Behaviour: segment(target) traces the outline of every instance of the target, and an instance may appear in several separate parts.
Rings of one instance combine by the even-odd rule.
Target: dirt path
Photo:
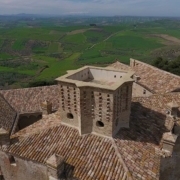
[[[102,42],[105,42],[106,41],[113,36],[114,36],[120,32],[121,32],[123,31],[119,31],[117,32],[112,34],[102,41],[92,45],[91,47],[86,49],[87,50],[91,49],[98,44]]]

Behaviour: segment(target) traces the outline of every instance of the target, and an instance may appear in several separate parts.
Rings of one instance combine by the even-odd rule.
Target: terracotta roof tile
[[[14,109],[20,113],[37,112],[41,112],[40,102],[41,103],[47,100],[51,102],[52,102],[53,108],[53,110],[57,110],[59,106],[59,99],[57,98],[59,93],[57,84],[52,86],[47,86],[31,88],[20,89],[6,90],[1,90],[0,92]]]
[[[178,76],[167,72],[154,67],[145,63],[135,60],[135,66],[130,67],[135,71],[136,75],[140,76],[141,80],[140,78],[139,83],[143,84],[156,93],[164,93],[171,92],[176,90],[180,90],[180,77]]]
[[[121,63],[118,61],[114,63],[108,66],[108,67],[112,67],[116,69],[123,70],[132,70],[131,67],[125,64]]]
[[[9,150],[10,153],[36,161],[43,163],[53,154],[58,154],[61,156],[65,157],[65,161],[75,167],[75,171],[76,177],[84,179],[92,179],[92,177],[108,179],[117,179],[121,177],[125,168],[123,164],[124,163],[130,173],[133,177],[133,179],[159,179],[159,173],[161,154],[161,144],[163,133],[168,132],[168,128],[166,126],[166,120],[172,121],[172,118],[168,119],[165,112],[165,104],[172,101],[174,99],[178,98],[177,104],[180,102],[179,93],[171,93],[169,94],[153,95],[146,98],[133,98],[132,103],[131,117],[130,124],[130,129],[122,128],[114,139],[115,143],[115,147],[111,139],[96,136],[91,134],[83,136],[80,136],[77,130],[60,124],[58,116],[58,112],[54,114],[45,117],[41,120],[30,126],[20,131],[13,136],[13,138],[19,138],[19,143],[12,144]],[[118,156],[119,152],[122,160]],[[118,154],[116,150],[118,147]]]
[[[14,123],[16,116],[17,113],[16,112],[9,104],[4,98],[1,94],[0,96],[0,128],[2,128],[9,132],[10,132]]]
[[[131,62],[136,61],[133,63],[131,63],[131,66],[129,66],[119,62],[118,61],[110,65],[110,67],[113,67],[117,69],[132,70],[140,77],[140,80],[138,82],[138,83],[152,92],[157,93],[164,93],[176,91],[180,91],[180,76],[175,75],[171,73],[161,70],[155,67],[137,60],[131,59]]]
[[[112,139],[100,137],[92,134],[87,135],[83,136],[79,136],[78,130],[65,126],[61,125],[57,126],[44,129],[37,133],[28,134],[28,136],[19,137],[19,141],[9,147],[8,151],[13,154],[25,158],[42,163],[45,163],[48,158],[54,154],[57,154],[65,158],[65,162],[75,167],[74,172],[74,177],[86,180],[89,179],[107,179],[116,180],[122,179],[125,173],[124,168],[115,151],[114,147],[112,143]],[[20,133],[13,137],[18,138],[17,136],[22,134]]]

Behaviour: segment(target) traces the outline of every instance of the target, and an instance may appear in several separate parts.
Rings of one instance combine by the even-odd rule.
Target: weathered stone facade
[[[121,127],[129,127],[129,119],[131,104],[132,91],[132,87],[133,79],[131,78],[134,72],[117,71],[110,69],[105,68],[89,67],[84,67],[79,70],[70,72],[66,75],[57,79],[58,83],[60,87],[60,115],[63,123],[77,128],[81,134],[87,134],[92,132],[106,136],[114,136]]]
[[[133,89],[132,96],[135,97],[147,97],[152,95],[153,93],[145,87],[144,87],[136,82],[134,82],[133,85]]]
[[[5,153],[1,151],[0,152],[0,167],[3,173],[3,176],[5,180],[31,180],[35,178],[38,180],[48,180],[47,169],[47,168],[45,165],[33,162],[34,161],[30,161],[16,157],[14,157],[15,161],[15,163],[13,164],[11,164],[10,159],[10,154]]]

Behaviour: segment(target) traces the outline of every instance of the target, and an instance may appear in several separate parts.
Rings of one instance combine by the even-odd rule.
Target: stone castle
[[[90,179],[95,180],[155,180],[159,179],[166,180],[175,179],[180,179],[180,173],[178,169],[180,161],[180,141],[178,137],[180,130],[179,123],[180,125],[180,77],[161,70],[137,60],[131,59],[130,66],[122,64],[118,61],[105,68],[86,66],[77,70],[68,71],[67,74],[56,79],[58,83],[57,85],[33,88],[9,90],[0,90],[0,180],[57,180],[69,179],[86,180]]]

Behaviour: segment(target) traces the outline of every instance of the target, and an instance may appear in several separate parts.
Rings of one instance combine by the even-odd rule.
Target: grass
[[[49,68],[45,69],[37,79],[40,80],[44,80],[51,78],[55,78],[62,75],[66,73],[67,70],[75,69],[79,67],[80,66],[75,64],[75,60],[79,57],[80,53],[74,53],[74,54],[67,58],[61,61],[58,61],[54,63],[53,64],[50,60],[51,64],[49,64]],[[45,60],[49,62],[50,59],[47,59]]]
[[[64,32],[65,33],[70,32],[76,30],[83,29],[87,29],[90,27],[86,26],[66,26],[64,27],[55,27],[52,29],[59,31],[60,32]]]
[[[92,43],[97,43],[102,41],[107,38],[107,37],[111,34],[104,31],[105,30],[99,31],[95,31],[92,30],[84,32],[85,37],[86,35],[87,42]]]
[[[114,62],[115,58],[116,60],[115,56],[104,57],[100,56],[101,57],[95,57],[90,59],[82,60],[84,61],[79,61],[79,64],[85,65],[90,64],[104,64],[112,62]]]
[[[35,40],[50,41],[56,41],[61,38],[64,34],[65,33],[57,34],[50,34],[50,30],[47,28],[16,28],[9,30],[5,33],[4,32],[3,37],[10,39],[25,39],[27,38]]]
[[[167,26],[167,24],[163,25],[156,23],[151,23],[147,24],[143,23],[138,25],[136,29],[131,25],[103,26],[99,27],[99,30],[94,30],[80,31],[83,29],[89,29],[89,26],[69,26],[65,27],[55,26],[51,27],[51,21],[49,20],[39,28],[27,28],[24,21],[22,21],[18,28],[13,28],[5,30],[0,30],[0,48],[1,46],[0,60],[2,61],[11,63],[9,59],[13,59],[12,63],[18,57],[23,60],[26,55],[29,59],[29,65],[25,62],[17,68],[6,67],[5,63],[5,67],[0,66],[0,72],[7,72],[23,74],[30,76],[34,76],[37,80],[51,80],[66,73],[67,70],[74,69],[86,64],[99,64],[103,65],[112,62],[116,59],[118,59],[122,62],[128,64],[131,57],[142,61],[149,62],[154,58],[152,52],[159,48],[162,50],[166,46],[162,44],[159,38],[154,37],[150,38],[149,34],[153,34],[157,33],[166,34],[179,38],[180,38],[180,32],[176,29]],[[37,77],[37,73],[45,66],[50,67],[43,70]],[[81,30],[76,34],[68,34],[68,33],[76,30]],[[113,35],[105,41],[104,40],[111,35]],[[22,53],[28,51],[27,55]],[[29,47],[26,46],[28,41]],[[11,51],[11,55],[7,53]],[[8,47],[10,51],[7,51]]]
[[[1,40],[0,38],[0,48],[2,46],[3,42],[2,38]]]
[[[12,49],[17,50],[23,50],[25,47],[26,40],[25,40],[20,39],[16,40],[12,46]]]
[[[48,49],[48,53],[54,53],[59,51],[59,43],[51,43]]]
[[[85,43],[86,41],[86,37],[81,33],[79,34],[69,35],[65,36],[62,40],[65,42],[73,43],[78,44]]]
[[[130,32],[122,32],[124,33],[119,33],[111,38],[107,41],[112,43],[112,47],[115,48],[130,48],[141,49],[146,50],[159,48],[164,46],[163,45],[157,42],[152,39],[143,37],[140,35],[136,33]]]
[[[21,74],[32,75],[32,76],[35,75],[35,71],[29,70],[20,70],[12,68],[1,66],[0,67],[0,72],[12,72]]]
[[[34,53],[41,54],[43,54],[47,52],[48,50],[48,48],[37,47],[32,49]]]
[[[13,59],[17,57],[18,56],[11,56],[10,54],[4,53],[0,53],[0,60],[2,60]]]

